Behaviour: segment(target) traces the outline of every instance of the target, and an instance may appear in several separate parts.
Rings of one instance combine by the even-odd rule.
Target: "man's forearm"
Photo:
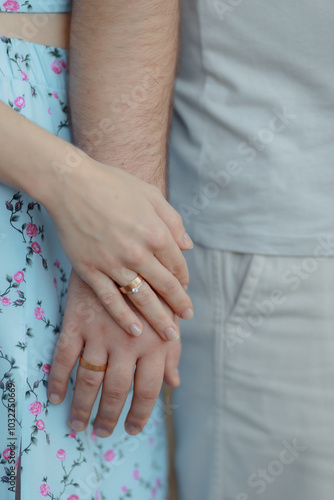
[[[124,169],[146,181],[156,185],[164,190],[168,135],[170,122],[171,100],[178,52],[180,7],[179,0],[107,0],[103,3],[90,0],[75,0],[73,7],[73,20],[71,34],[70,85],[70,101],[75,143],[95,159]]]

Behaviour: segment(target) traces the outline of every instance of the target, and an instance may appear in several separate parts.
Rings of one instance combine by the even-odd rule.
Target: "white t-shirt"
[[[334,0],[223,0],[183,0],[181,66],[176,83],[176,98],[171,140],[170,175],[171,183],[171,202],[183,217],[187,230],[195,241],[205,246],[241,252],[289,255],[312,255],[322,240],[334,256]]]

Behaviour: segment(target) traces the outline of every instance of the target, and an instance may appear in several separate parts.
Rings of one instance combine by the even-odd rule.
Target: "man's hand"
[[[65,398],[69,377],[84,347],[84,359],[93,364],[102,365],[108,363],[107,372],[94,372],[79,366],[69,421],[71,427],[78,432],[85,429],[88,424],[92,408],[103,381],[103,386],[101,399],[94,425],[94,431],[98,437],[106,437],[113,433],[134,379],[134,389],[131,407],[127,416],[125,427],[129,434],[134,435],[141,431],[149,418],[161,389],[163,378],[173,387],[177,387],[180,381],[177,369],[181,352],[180,340],[171,343],[161,339],[143,318],[144,330],[139,338],[131,337],[117,325],[101,304],[92,289],[72,270],[69,284],[63,328],[57,343],[48,384],[48,397],[52,403],[58,404]],[[170,315],[173,316],[171,310],[164,304]]]

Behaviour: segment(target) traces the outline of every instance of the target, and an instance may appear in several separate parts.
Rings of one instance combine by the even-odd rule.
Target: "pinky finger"
[[[179,338],[176,342],[173,342],[168,345],[168,349],[165,362],[164,379],[167,384],[172,387],[175,388],[179,386],[181,382],[178,368],[181,354],[181,342]]]
[[[88,283],[94,291],[106,309],[118,325],[131,335],[134,336],[139,336],[143,330],[143,326],[141,322],[125,301],[118,287],[111,278],[98,270],[93,281],[92,279]]]

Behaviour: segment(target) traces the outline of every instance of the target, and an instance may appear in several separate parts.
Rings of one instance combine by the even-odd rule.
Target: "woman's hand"
[[[80,276],[94,291],[116,322],[126,331],[134,335],[139,335],[142,330],[142,323],[123,298],[116,283],[123,286],[128,285],[139,273],[146,281],[138,292],[128,295],[131,301],[160,336],[165,340],[174,340],[177,336],[177,326],[170,315],[166,312],[156,294],[157,292],[178,316],[190,320],[193,314],[191,301],[185,291],[189,281],[188,269],[180,249],[184,250],[192,248],[193,244],[185,231],[181,217],[168,203],[157,188],[117,168],[108,166],[95,161],[82,153],[80,165],[75,168],[69,168],[58,177],[59,181],[53,185],[53,195],[43,202],[55,222],[58,236],[74,268]]]
[[[98,365],[109,363],[106,372],[93,372],[79,365],[69,421],[71,427],[78,432],[85,429],[88,424],[92,408],[102,382],[103,386],[99,409],[94,424],[94,432],[100,437],[108,437],[112,432],[116,425],[129,392],[134,376],[134,389],[131,407],[128,413],[125,426],[128,433],[134,435],[141,431],[149,418],[158,397],[164,377],[170,385],[177,387],[180,381],[177,369],[181,352],[180,340],[171,343],[162,340],[143,319],[144,331],[140,339],[128,336],[113,320],[90,288],[76,273],[72,271],[69,284],[63,328],[56,347],[48,385],[48,396],[51,402],[56,404],[61,402],[65,396],[70,375],[83,347],[85,360]],[[165,305],[166,314],[172,316],[170,309]]]

